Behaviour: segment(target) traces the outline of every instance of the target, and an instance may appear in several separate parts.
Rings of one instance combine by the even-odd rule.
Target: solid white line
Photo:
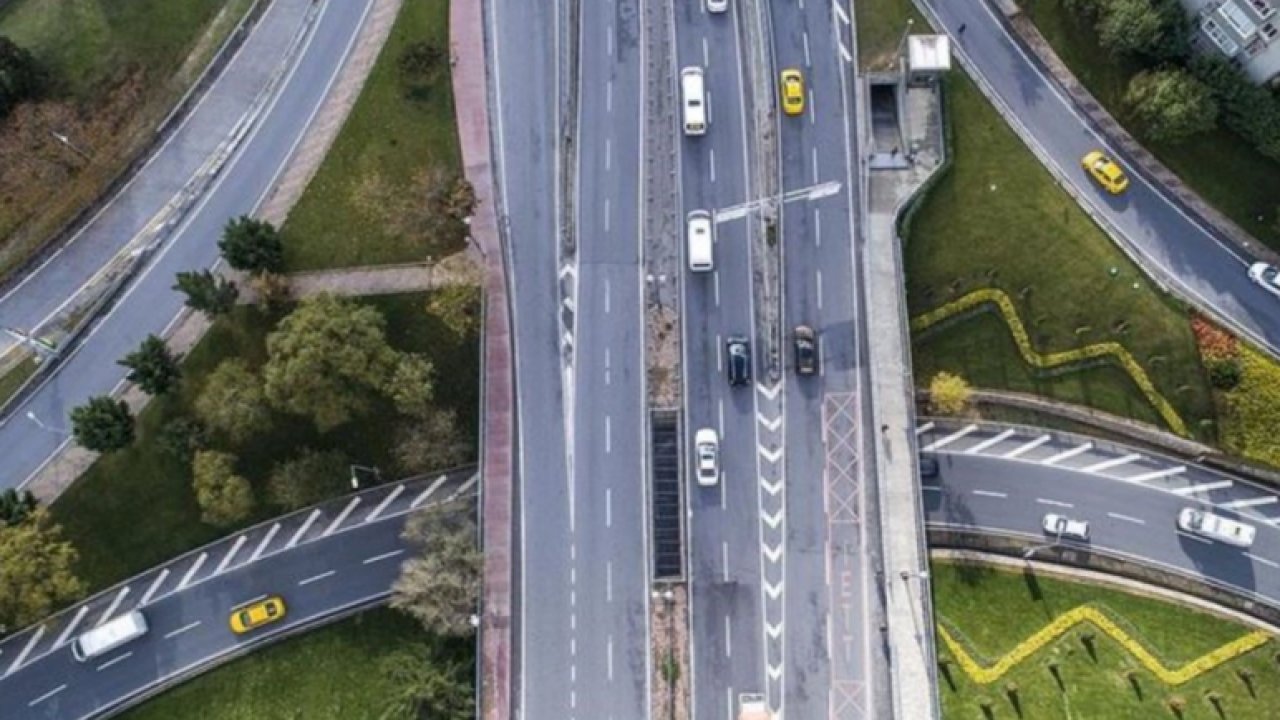
[[[975,495],[997,498],[1007,498],[1007,493],[995,491],[982,490],[978,489],[971,492]]]
[[[121,589],[110,604],[100,616],[94,627],[100,626],[112,617],[124,599],[130,592],[130,587],[126,586]]]
[[[197,620],[177,629],[165,634],[163,639],[171,639],[179,635],[189,631],[197,627],[202,624],[202,621]]]
[[[191,565],[176,589],[180,590],[186,586],[203,564],[207,558],[208,552],[202,552],[198,557],[195,562]]]
[[[943,447],[973,432],[979,428],[976,424],[970,424],[961,429],[934,442],[921,449],[924,451],[932,451]]]
[[[1211,540],[1180,530],[1176,530],[1176,532],[1180,537],[1191,539],[1207,545],[1213,544]]]
[[[10,674],[20,667],[31,651],[41,638],[45,632],[45,626],[41,624],[31,636],[21,652],[10,666],[6,672],[6,676]]]
[[[1140,518],[1135,517],[1111,512],[1108,512],[1107,515],[1112,518],[1118,520],[1134,523],[1134,524],[1145,525],[1146,521]]]
[[[1099,473],[1105,470],[1124,465],[1137,460],[1141,459],[1141,455],[1137,453],[1131,453],[1120,457],[1108,459],[1086,467],[1082,468],[1082,472],[1091,473]]]
[[[1006,429],[1006,430],[992,437],[980,442],[965,450],[965,454],[976,454],[1012,436],[1016,432],[1012,429]]]
[[[361,501],[362,497],[358,496],[353,498],[350,502],[343,510],[330,524],[322,535],[322,537],[328,536],[332,533],[347,519],[350,514]]]
[[[427,488],[414,499],[410,506],[411,509],[415,509],[420,505],[444,483],[448,479],[447,475],[441,475]]]
[[[325,572],[299,581],[297,586],[305,586],[318,581],[332,576],[336,574],[336,570],[330,570]]]
[[[1261,506],[1273,504],[1280,501],[1275,495],[1255,498],[1232,501],[1218,504],[1218,507],[1225,509],[1236,509]]]
[[[1228,480],[1222,480],[1196,485],[1177,488],[1171,490],[1172,493],[1182,496],[1232,487],[1234,482]]]
[[[57,694],[65,689],[68,685],[64,684],[60,685],[46,693],[36,698],[28,703],[28,707],[33,707],[38,704],[39,704]]]
[[[130,651],[103,663],[96,668],[100,672],[132,656],[134,654]]]
[[[384,560],[399,556],[405,553],[403,549],[391,551],[367,558],[362,561],[362,564],[367,565]]]
[[[1273,568],[1280,568],[1280,564],[1273,561],[1253,554],[1246,551],[1243,554],[1250,559]]]
[[[1118,478],[1126,482],[1144,482],[1150,480],[1164,478],[1182,474],[1186,470],[1185,466],[1177,466],[1175,467],[1129,477]]]
[[[727,614],[724,618],[725,632],[725,653],[726,657],[731,657],[732,653],[731,652],[732,647],[731,644],[731,625],[729,616]]]
[[[1016,458],[1037,447],[1050,441],[1052,437],[1046,434],[1031,440],[1023,445],[1008,452],[1003,457],[1007,459]]]
[[[83,618],[87,613],[89,609],[87,606],[82,606],[77,611],[73,618],[56,640],[54,644],[54,648],[60,648],[69,640],[70,636]]]
[[[213,575],[219,575],[228,567],[232,560],[247,540],[247,536],[241,534],[237,539],[231,548],[219,563]]]
[[[1065,451],[1060,452],[1041,461],[1045,465],[1054,465],[1062,461],[1084,453],[1092,449],[1093,445],[1093,441],[1088,441],[1078,446]]]
[[[301,527],[295,533],[288,544],[286,545],[286,549],[293,548],[310,528],[314,522],[321,514],[321,510],[315,509],[308,517]]]
[[[281,527],[281,523],[275,523],[264,537],[250,557],[248,563],[254,562],[261,556],[265,549],[277,534]]]
[[[1036,502],[1040,504],[1066,508],[1073,508],[1075,504],[1049,499],[1041,498],[1037,498]]]
[[[377,518],[405,489],[404,485],[400,484],[367,515],[365,522],[370,522]]]
[[[933,421],[929,421],[917,427],[915,431],[916,436],[918,437],[926,433],[931,430],[935,427],[935,423]]]

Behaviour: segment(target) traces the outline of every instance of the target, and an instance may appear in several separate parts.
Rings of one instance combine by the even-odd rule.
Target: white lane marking
[[[717,362],[717,372],[722,372],[723,370],[722,364],[723,360],[723,352],[722,348],[724,347],[721,335],[717,333],[716,340],[716,345],[714,352]]]
[[[363,560],[362,564],[367,565],[402,555],[404,552],[403,548],[370,557]]]
[[[201,567],[207,558],[207,552],[203,552],[198,557],[194,563],[190,566],[187,572],[183,577],[177,588],[179,590],[186,587]]]
[[[810,89],[808,92],[808,114],[811,125],[816,125],[816,114],[813,91]]]
[[[343,510],[329,525],[323,533],[322,537],[330,535],[348,518],[351,513],[361,502],[362,498],[359,496],[353,498]]]
[[[720,495],[720,509],[723,511],[727,511],[727,492],[725,480],[725,473],[722,469],[719,474],[718,482]]]
[[[65,689],[68,685],[64,684],[60,685],[40,696],[34,699],[28,703],[28,707],[33,707],[47,700]]]
[[[614,28],[610,27],[606,29],[606,52],[609,57],[613,57],[613,42]]]
[[[943,447],[977,430],[978,426],[975,424],[970,424],[963,428],[933,442],[923,448],[922,451],[933,451]]]
[[[821,229],[820,212],[816,207],[813,214],[813,232],[815,247],[821,247]]]
[[[730,578],[729,561],[728,545],[727,541],[722,541],[722,573],[724,582],[728,582]]]
[[[99,665],[96,669],[100,672],[132,656],[134,654],[130,651]]]
[[[942,492],[943,490],[942,486],[932,485],[923,485],[922,488],[925,491],[938,492]]]
[[[719,273],[718,270],[713,272],[714,302],[716,307],[720,307],[720,282]]]
[[[1054,465],[1062,461],[1087,452],[1093,448],[1093,441],[1088,441],[1076,447],[1060,452],[1041,461],[1045,465]]]
[[[611,454],[611,416],[606,415],[605,420],[605,450],[606,454]]]
[[[607,679],[612,682],[613,676],[613,640],[612,635],[609,635],[607,639],[607,654],[606,659],[607,663]]]
[[[852,62],[853,58],[852,53],[846,48],[842,39],[838,41],[839,43],[839,47],[840,53],[845,62]]]
[[[55,649],[62,647],[70,638],[70,636],[86,614],[88,613],[89,608],[86,606],[82,606],[77,611],[73,618],[56,640],[54,644]]]
[[[807,31],[804,31],[802,35],[803,51],[806,67],[812,67],[809,38]]]
[[[1108,512],[1107,515],[1114,519],[1141,525],[1145,525],[1146,521],[1140,518],[1135,517],[1118,513]]]
[[[1006,430],[992,437],[978,443],[967,449],[963,452],[970,455],[977,454],[996,444],[1005,440],[1016,432],[1012,429],[1006,429]]]
[[[170,574],[170,569],[164,568],[160,572],[139,603],[139,607],[147,605],[151,600],[159,588]]]
[[[606,488],[605,499],[605,522],[606,528],[610,528],[612,524],[611,495],[611,488]]]
[[[449,478],[445,475],[441,475],[427,488],[414,499],[410,506],[411,509],[415,509],[420,505],[438,489]]]
[[[718,399],[718,426],[721,442],[723,443],[725,435],[724,409],[723,398]]]
[[[1280,564],[1266,558],[1261,557],[1246,551],[1242,553],[1250,559],[1273,568],[1280,568]]]
[[[710,182],[715,183],[716,179],[716,174],[715,153],[714,148],[709,148],[709,155]]]
[[[605,314],[611,314],[611,285],[610,280],[606,277],[604,281],[604,310]],[[606,358],[608,353],[608,348],[606,348]]]
[[[817,338],[818,360],[818,373],[820,377],[825,375],[826,363],[824,337],[822,334],[818,334]]]
[[[606,82],[606,111],[610,114],[612,111],[612,92],[613,84],[611,79]]]
[[[1218,504],[1218,507],[1225,509],[1239,509],[1273,504],[1280,501],[1276,496],[1265,496],[1249,499],[1237,500]]]
[[[1172,489],[1171,492],[1178,495],[1183,496],[1216,490],[1229,488],[1233,486],[1233,482],[1229,480],[1223,480]]]
[[[814,147],[811,152],[812,164],[812,179],[814,183],[818,182],[819,175],[818,160],[818,152],[816,147]]]
[[[935,427],[935,423],[933,421],[929,421],[917,427],[915,433],[917,437],[921,436],[931,430]]]
[[[1007,498],[1007,493],[1001,492],[976,489],[971,492],[975,495],[997,498]]]
[[[400,484],[369,513],[366,517],[365,522],[370,522],[376,519],[405,489],[404,485]]]
[[[1047,434],[1031,440],[1021,446],[1010,451],[1003,455],[1004,458],[1009,459],[1018,457],[1035,448],[1050,441],[1051,437]]]
[[[1181,530],[1176,530],[1176,532],[1180,537],[1191,539],[1207,545],[1212,544],[1211,540],[1196,535],[1185,532]]]
[[[332,576],[336,574],[336,570],[329,570],[327,571],[299,581],[297,586],[305,586]]]
[[[707,37],[703,36],[702,38],[703,64],[704,68],[709,66],[709,45]]]
[[[249,558],[248,563],[254,562],[261,556],[265,549],[277,534],[281,527],[281,523],[275,523],[261,541]]]
[[[464,482],[449,496],[448,501],[451,502],[469,491],[479,481],[479,472],[477,471]]]
[[[607,561],[606,566],[606,603],[613,603],[612,565],[612,561]]]
[[[607,386],[611,385],[611,355],[610,350],[607,346],[604,351],[604,377],[605,385]]]
[[[1082,468],[1082,472],[1091,473],[1101,473],[1102,471],[1121,466],[1135,461],[1141,459],[1141,455],[1137,453],[1131,453],[1120,457],[1108,459],[1086,467]]]
[[[1118,478],[1127,482],[1142,482],[1183,474],[1186,470],[1186,466],[1177,466],[1175,467],[1146,473],[1130,477]]]
[[[816,279],[817,307],[820,311],[823,305],[822,298],[823,298],[822,285],[822,274],[819,269],[816,273]]]
[[[229,565],[242,546],[247,542],[247,535],[240,535],[231,548],[220,562],[215,570],[214,575],[220,575]]]
[[[116,595],[113,600],[100,616],[98,620],[95,624],[95,627],[103,624],[112,617],[118,609],[125,598],[129,595],[131,588],[127,586],[122,588]]]
[[[45,633],[45,626],[41,624],[31,636],[21,652],[9,667],[5,674],[6,676],[12,673],[20,667],[35,646]]]
[[[604,232],[608,233],[610,229],[611,212],[610,211],[610,199],[606,197],[603,203],[603,226]]]
[[[604,158],[605,156],[605,170],[608,171],[611,169],[611,138],[606,138],[605,143]]]
[[[776,432],[781,426],[783,419],[781,415],[775,418],[771,421],[766,418],[763,413],[757,411],[757,421],[771,432]]]
[[[1036,502],[1040,504],[1065,508],[1073,508],[1075,504],[1049,499],[1041,498],[1037,498]]]
[[[235,611],[252,604],[267,598],[268,594],[262,594],[243,601],[233,606],[230,610]]]
[[[202,621],[197,620],[177,629],[165,634],[163,639],[171,639],[179,635],[189,631],[201,625]]]
[[[731,657],[732,653],[731,632],[731,625],[730,618],[727,614],[724,618],[725,634],[725,653],[726,657]]]
[[[839,2],[833,2],[832,6],[836,14],[841,21],[846,24],[849,24],[850,21],[847,15],[840,6]]]
[[[288,544],[286,545],[286,549],[293,548],[310,528],[315,521],[321,514],[320,509],[315,509],[308,517],[301,527],[295,533]]]

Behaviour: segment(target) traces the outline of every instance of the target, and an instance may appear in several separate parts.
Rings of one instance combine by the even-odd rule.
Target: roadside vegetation
[[[864,71],[891,69],[895,55],[910,22],[911,33],[926,32],[929,25],[910,0],[860,0],[855,5],[857,23],[859,64]]]
[[[0,278],[16,268],[80,209],[92,203],[152,138],[156,126],[199,75],[214,53],[252,4],[252,0],[13,0],[0,7],[0,35],[31,55],[38,70],[39,81],[34,92],[0,114]],[[70,148],[55,137],[55,133],[67,138]]]
[[[1241,625],[1200,611],[1100,586],[1057,579],[1029,570],[1017,573],[982,565],[934,562],[931,575],[939,629],[939,677],[944,719],[1028,717],[1043,720],[1094,718],[1145,720],[1152,718],[1259,720],[1272,717],[1280,699],[1280,667],[1275,640]]]

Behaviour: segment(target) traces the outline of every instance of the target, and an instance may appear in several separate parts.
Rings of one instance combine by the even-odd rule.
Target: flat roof
[[[908,69],[913,72],[922,71],[943,71],[950,70],[951,64],[950,38],[945,35],[910,35],[908,39]]]

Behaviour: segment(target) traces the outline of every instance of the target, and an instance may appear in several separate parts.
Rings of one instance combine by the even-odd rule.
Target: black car
[[[812,327],[801,325],[795,328],[793,332],[794,351],[796,372],[800,375],[813,375],[817,370],[817,358],[816,335]]]
[[[745,337],[731,336],[726,341],[725,349],[726,353],[726,369],[728,381],[731,386],[749,385],[751,381],[751,365],[749,341]]]
[[[934,458],[921,455],[919,459],[919,472],[921,477],[927,479],[937,477],[939,473],[939,462]]]

